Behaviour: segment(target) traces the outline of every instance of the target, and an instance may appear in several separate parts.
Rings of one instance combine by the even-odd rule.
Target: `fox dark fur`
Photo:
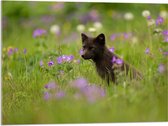
[[[109,84],[109,82],[112,81],[115,83],[116,83],[117,76],[115,72],[115,70],[118,70],[125,73],[127,76],[129,72],[129,74],[131,78],[141,79],[142,77],[141,73],[124,61],[123,62],[122,64],[118,65],[117,64],[112,62],[112,58],[114,57],[119,58],[117,55],[109,51],[105,44],[105,35],[101,33],[97,37],[93,38],[94,37],[89,37],[83,33],[81,35],[82,39],[83,53],[81,56],[85,59],[92,59],[95,64],[98,73],[103,79],[107,80],[108,86]]]

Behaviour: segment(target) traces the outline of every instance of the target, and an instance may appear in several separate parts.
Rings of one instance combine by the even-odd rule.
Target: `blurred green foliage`
[[[122,11],[120,12],[132,11],[136,13],[137,13],[141,12],[146,9],[151,10],[152,14],[161,10],[166,10],[167,7],[168,9],[168,5],[164,4],[151,4],[129,3],[87,3],[89,2],[83,3],[79,3],[73,2],[75,3],[70,2],[68,3],[66,3],[63,10],[61,10],[58,14],[60,13],[66,16],[72,13],[76,13],[78,12],[83,13],[89,11],[90,8],[100,10],[98,11],[105,13],[109,11],[107,10]],[[6,16],[12,19],[18,20],[20,18],[29,18],[35,16],[43,15],[48,14],[53,14],[53,13],[57,14],[58,13],[53,12],[51,8],[51,5],[55,4],[57,2],[42,2],[28,1],[30,2],[23,1],[25,2],[19,1],[2,1],[2,16]],[[80,8],[80,12],[79,10]],[[153,9],[154,8],[156,9]]]

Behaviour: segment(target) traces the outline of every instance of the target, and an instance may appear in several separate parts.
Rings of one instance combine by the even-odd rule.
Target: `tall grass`
[[[7,32],[3,29],[2,48],[2,118],[3,124],[25,124],[42,123],[46,124],[51,123],[83,123],[116,122],[133,122],[166,121],[168,120],[167,111],[167,71],[163,73],[158,73],[158,64],[163,63],[167,68],[167,57],[159,52],[159,48],[166,48],[168,43],[163,43],[160,36],[156,37],[152,34],[152,31],[148,32],[148,28],[146,25],[146,19],[142,17],[140,12],[135,12],[135,16],[134,20],[126,22],[125,20],[115,19],[108,20],[106,18],[102,21],[103,27],[101,31],[97,31],[94,35],[104,32],[106,36],[106,43],[108,47],[115,46],[115,52],[132,65],[134,66],[142,72],[144,76],[143,80],[139,81],[131,81],[129,80],[124,83],[122,80],[120,84],[115,85],[111,82],[110,86],[107,86],[106,82],[98,76],[92,61],[83,60],[80,56],[79,51],[81,48],[81,42],[80,33],[75,30],[76,25],[71,25],[71,22],[65,22],[73,28],[66,29],[67,24],[62,25],[63,29],[60,36],[56,36],[48,33],[44,41],[48,48],[43,48],[39,50],[35,43],[38,39],[32,37],[33,28],[22,28],[16,23],[11,24],[13,31]],[[89,85],[101,85],[106,93],[105,97],[92,103],[89,102],[85,99],[75,99],[73,95],[74,91],[69,86],[71,82],[79,77],[83,77],[88,81]],[[46,90],[45,85],[53,80],[60,88],[66,92],[65,97],[58,99],[45,100],[43,97]],[[133,44],[131,39],[127,40],[120,38],[118,38],[114,41],[109,40],[112,33],[121,33],[127,30],[134,33],[137,40],[137,42]],[[70,62],[72,63],[56,64],[56,58],[63,54],[68,55],[73,54],[76,60],[80,59],[80,63]],[[70,35],[73,31],[77,34],[77,38],[73,39],[68,43],[63,43],[66,37]],[[19,51],[9,56],[7,55],[8,51],[7,52],[8,46],[17,47]],[[53,67],[49,67],[48,63],[51,59],[55,63]],[[149,46],[151,50],[150,54],[145,54],[145,50]],[[41,59],[44,63],[44,67],[40,67],[39,63]],[[23,53],[24,48],[27,48],[27,54]],[[166,19],[164,23],[164,30],[167,25]],[[92,26],[92,23],[86,25],[86,28]],[[58,73],[61,69],[65,72],[62,74]]]

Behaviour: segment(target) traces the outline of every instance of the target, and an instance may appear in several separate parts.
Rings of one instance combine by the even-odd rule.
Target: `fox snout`
[[[84,51],[82,55],[81,56],[82,58],[86,60],[87,59],[92,59],[92,57],[91,53]]]
[[[84,59],[88,59],[87,58],[85,55],[82,55],[80,56]]]

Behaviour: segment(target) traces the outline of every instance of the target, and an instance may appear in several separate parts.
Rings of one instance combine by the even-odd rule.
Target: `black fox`
[[[115,84],[116,82],[117,76],[115,72],[116,70],[119,71],[123,72],[127,75],[130,75],[131,78],[142,79],[142,77],[141,73],[124,61],[115,54],[109,51],[105,44],[105,35],[101,33],[96,37],[89,37],[83,33],[81,35],[82,39],[83,53],[81,56],[85,59],[92,59],[95,64],[98,73],[103,79],[107,80],[108,86],[111,79]],[[120,63],[115,62],[117,58],[118,60],[119,58]]]

